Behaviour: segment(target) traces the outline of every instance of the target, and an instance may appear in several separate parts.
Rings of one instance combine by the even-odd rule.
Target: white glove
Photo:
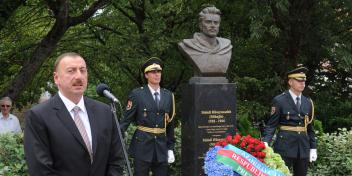
[[[264,142],[265,147],[268,147],[268,143],[266,142]]]
[[[317,149],[310,149],[310,154],[309,161],[312,162],[317,160]]]
[[[170,164],[174,162],[175,160],[174,152],[172,150],[168,150],[168,163]]]

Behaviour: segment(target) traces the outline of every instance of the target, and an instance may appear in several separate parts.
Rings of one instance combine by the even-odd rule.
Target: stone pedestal
[[[195,176],[204,175],[203,167],[205,154],[209,148],[214,146],[216,142],[224,138],[228,134],[234,135],[236,127],[236,91],[235,84],[231,83],[203,83],[195,81],[184,88],[181,108],[182,114],[182,149],[181,153],[182,167],[182,176]]]

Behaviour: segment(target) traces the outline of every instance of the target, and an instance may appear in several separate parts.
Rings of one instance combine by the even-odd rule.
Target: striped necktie
[[[296,97],[296,106],[299,111],[301,106],[300,100],[300,97]]]
[[[89,140],[89,138],[86,130],[82,120],[79,114],[79,111],[81,111],[80,107],[76,106],[73,108],[74,116],[74,121],[81,135],[88,150],[90,156],[91,162],[92,164],[93,160],[93,154],[91,144]]]
[[[157,92],[154,93],[155,98],[154,98],[158,108],[159,110],[159,102],[160,104],[159,93]]]

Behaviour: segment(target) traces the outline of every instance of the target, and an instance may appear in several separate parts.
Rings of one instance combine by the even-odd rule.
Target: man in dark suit
[[[25,117],[26,125],[24,135],[24,147],[26,160],[30,175],[37,176],[59,175],[62,176],[85,176],[122,175],[124,160],[121,145],[121,141],[119,140],[115,121],[112,113],[107,105],[93,100],[83,96],[84,91],[86,90],[88,73],[85,61],[78,53],[65,53],[58,57],[55,64],[54,75],[54,80],[59,90],[58,94],[47,101],[36,106],[27,112]]]
[[[148,84],[143,87],[134,89],[129,95],[126,109],[123,120],[121,122],[121,127],[122,131],[126,131],[131,121],[137,125],[137,129],[134,134],[128,150],[134,159],[134,170],[136,176],[148,176],[150,171],[151,170],[155,176],[167,176],[168,163],[173,163],[175,159],[173,151],[175,141],[174,132],[173,118],[175,114],[175,103],[173,94],[169,91],[160,87],[162,65],[160,60],[153,57],[146,62],[142,67],[142,71],[148,83]]]
[[[289,90],[275,97],[272,102],[271,116],[266,125],[266,127],[263,141],[270,143],[277,128],[280,129],[276,135],[276,140],[274,144],[274,151],[280,154],[288,167],[293,169],[294,176],[303,176],[307,174],[308,165],[308,161],[312,162],[317,159],[316,144],[315,136],[312,122],[314,117],[314,109],[313,102],[302,94],[305,87],[306,75],[307,69],[304,67],[299,67],[287,73]]]

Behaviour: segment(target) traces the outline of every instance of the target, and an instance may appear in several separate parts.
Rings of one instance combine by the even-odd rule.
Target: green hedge
[[[333,175],[335,176],[352,175],[352,129],[348,131],[347,129],[339,129],[337,132],[329,134],[323,134],[317,137],[318,139],[318,161],[311,163],[308,175],[310,176]],[[6,135],[0,135],[0,176],[27,176],[27,167],[24,160],[23,141],[23,134],[12,135],[8,134]],[[181,159],[180,155],[181,145],[181,132],[179,127],[175,129],[177,142],[175,148],[175,152],[176,162],[172,164],[170,168],[170,175],[176,176],[180,175],[181,165]]]
[[[25,163],[24,157],[23,142],[23,135],[24,134],[21,133],[17,134],[10,134],[0,135],[0,175],[3,176],[23,176],[28,175],[27,172],[27,167]]]
[[[312,163],[311,167],[308,174],[310,176],[320,176],[324,175],[339,176],[343,176],[352,175],[352,129],[348,131],[345,127],[342,129],[338,129],[338,131],[330,134],[328,133],[318,136],[318,147],[317,149],[318,153],[318,157],[317,161]]]

